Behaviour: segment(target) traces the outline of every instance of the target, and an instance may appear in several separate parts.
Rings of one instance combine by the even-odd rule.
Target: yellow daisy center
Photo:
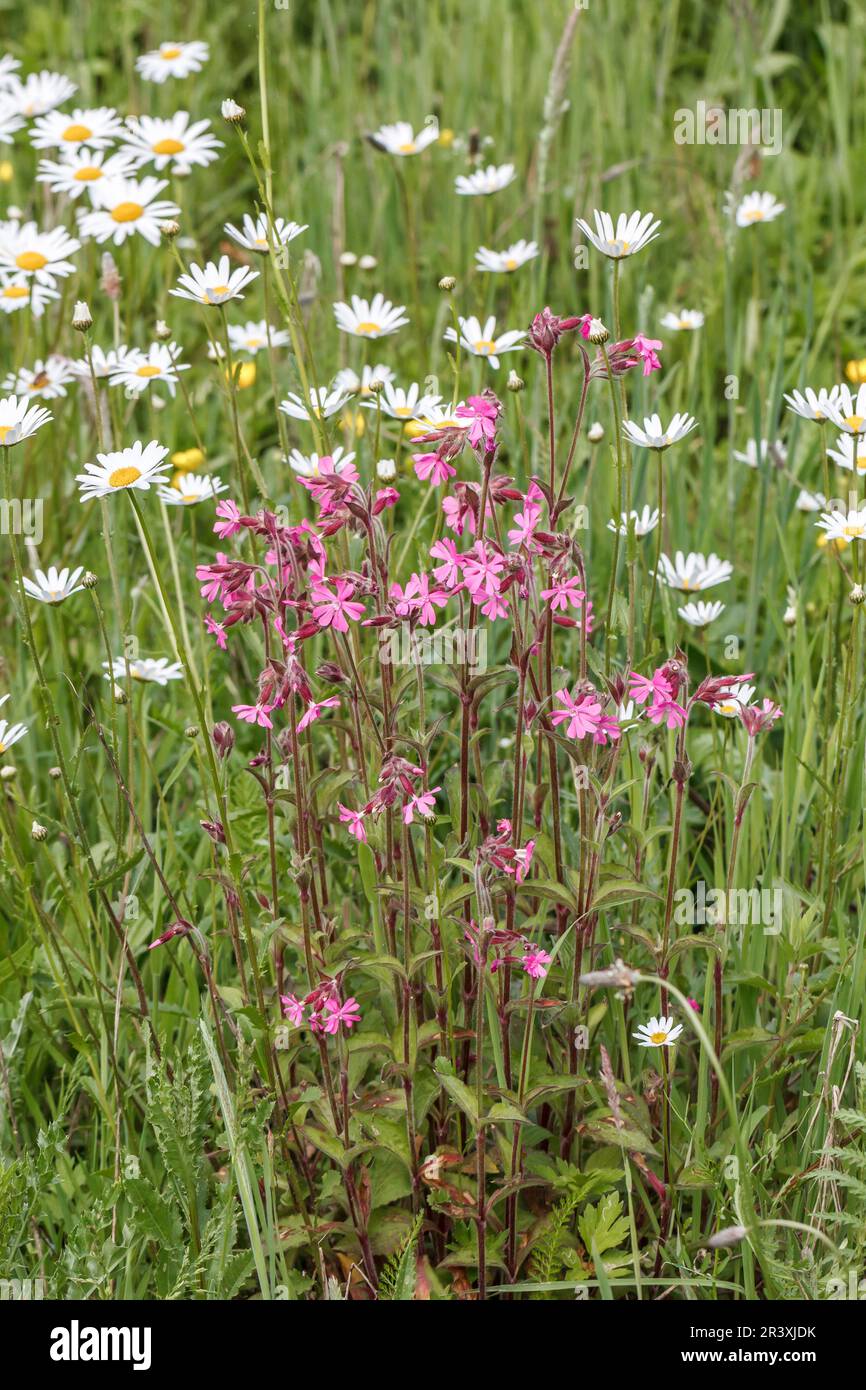
[[[482,339],[475,342],[474,349],[477,354],[488,355],[494,352],[496,345],[493,340],[486,340]]]
[[[23,286],[10,285],[5,287],[2,292],[4,298],[11,299],[25,299],[29,297],[29,290]]]
[[[748,211],[745,215],[746,220],[751,221],[759,221],[764,219],[764,211],[758,209]]]
[[[681,589],[684,591],[690,591],[698,586],[693,586],[691,582],[688,578],[684,578],[681,582]]]
[[[416,146],[414,141],[410,141],[403,144],[398,147],[399,152],[403,154],[411,154],[416,152]]]
[[[144,213],[144,209],[140,204],[133,202],[122,202],[111,210],[111,216],[113,220],[119,223],[128,223],[133,222],[141,218]]]
[[[861,429],[864,423],[864,418],[857,414],[853,414],[845,419],[846,424],[852,432],[860,432]]]
[[[401,407],[394,407],[394,415],[401,418],[408,418],[411,414],[411,409],[405,405]]]
[[[83,166],[74,173],[73,177],[75,181],[84,182],[94,181],[102,177],[103,172],[98,166]]]
[[[516,258],[511,257],[506,259],[505,264],[505,269],[509,271],[513,271],[517,268],[518,264]]]
[[[246,346],[251,349],[260,347],[263,341],[261,338],[251,337],[246,339]]]
[[[650,1034],[650,1041],[655,1045],[662,1045],[667,1040],[667,1032],[659,1031]]]
[[[152,148],[154,153],[158,155],[173,155],[181,152],[186,148],[182,141],[172,138],[165,138],[155,143]]]
[[[181,49],[177,47],[170,47],[161,49],[160,56],[163,60],[169,61],[178,58],[181,54]]]
[[[207,301],[209,295],[223,295],[228,294],[230,290],[230,286],[226,284],[212,286],[204,297]]]
[[[5,753],[6,749],[6,744],[1,741],[0,742],[0,754]]]
[[[8,435],[11,431],[13,427],[9,426],[0,425],[0,444],[5,444]]]
[[[23,271],[37,271],[45,267],[48,263],[48,257],[37,251],[26,251],[19,254],[16,258],[16,266]]]
[[[372,321],[365,321],[357,324],[356,332],[361,335],[372,335],[381,331],[381,325]]]
[[[130,465],[116,469],[112,472],[107,480],[110,487],[115,488],[122,488],[129,487],[141,477],[141,473],[139,469],[134,466]]]
[[[136,369],[136,376],[143,378],[150,378],[159,375],[162,369],[156,365],[143,365]]]
[[[862,524],[853,524],[851,525],[847,525],[844,529],[844,535],[849,538],[858,538],[863,536],[863,528]]]
[[[63,140],[69,142],[80,142],[88,139],[93,135],[93,131],[88,127],[82,124],[70,124],[64,131],[62,135]]]

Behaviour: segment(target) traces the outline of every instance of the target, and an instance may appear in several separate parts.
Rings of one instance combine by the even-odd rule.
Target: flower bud
[[[31,835],[34,841],[41,842],[45,841],[48,836],[48,831],[46,827],[38,822],[34,819],[31,829]]]
[[[165,321],[161,320],[157,320],[154,330],[154,336],[157,341],[167,341],[171,336],[171,330]]]
[[[122,280],[116,262],[109,251],[102,254],[101,267],[102,273],[100,285],[103,291],[111,301],[116,301],[120,299]]]
[[[48,771],[49,777],[54,780],[59,780],[62,776],[61,768],[57,766],[53,766]]]
[[[17,769],[14,765],[6,764],[0,770],[0,778],[6,781],[10,781],[15,779],[17,775]]]
[[[348,251],[344,251],[340,256],[339,261],[341,266],[345,268],[351,268],[357,265],[358,259],[357,255],[355,253]]]
[[[358,264],[359,268],[363,271],[370,271],[376,268],[378,262],[375,256],[368,254],[360,257]]]
[[[376,470],[378,478],[385,481],[392,479],[396,473],[396,465],[394,459],[379,459],[376,465]]]
[[[87,589],[93,589],[99,584],[99,579],[97,575],[91,571],[87,571],[83,577],[82,582],[83,586]]]
[[[594,444],[598,443],[604,438],[604,429],[600,422],[595,422],[588,428],[587,436],[590,442]]]
[[[226,721],[221,721],[214,725],[212,732],[212,740],[220,758],[225,759],[231,752],[235,742],[235,736],[233,728]]]
[[[165,220],[158,223],[159,229],[163,236],[170,240],[175,238],[180,233],[180,224],[175,220]]]
[[[851,604],[855,606],[861,605],[866,597],[866,592],[861,584],[855,584],[851,590],[848,597]]]
[[[89,330],[93,322],[91,313],[86,302],[82,301],[76,301],[74,307],[72,319],[72,326],[75,331],[85,332]]]
[[[223,118],[230,124],[240,124],[245,120],[246,112],[244,108],[232,99],[224,99],[221,104],[221,113]]]
[[[520,377],[516,371],[511,370],[506,381],[506,389],[513,393],[519,393],[525,389],[525,381]]]
[[[193,740],[199,736],[200,731],[198,726],[194,725],[190,725],[185,728],[184,735],[187,739]]]

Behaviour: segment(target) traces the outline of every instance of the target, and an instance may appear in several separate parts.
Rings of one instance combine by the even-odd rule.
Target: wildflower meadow
[[[619,1336],[637,1304],[689,1304],[691,1322],[752,1301],[836,1302],[866,1296],[866,883],[864,877],[866,334],[864,8],[860,2],[626,5],[619,0],[245,0],[240,6],[60,4],[6,7],[0,71],[0,1290],[4,1299],[106,1302],[464,1301],[620,1304]]]

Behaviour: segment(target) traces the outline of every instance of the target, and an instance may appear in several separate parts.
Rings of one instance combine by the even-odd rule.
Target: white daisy
[[[97,453],[98,463],[85,463],[85,472],[75,478],[81,485],[79,490],[81,502],[97,498],[106,497],[119,490],[135,489],[147,492],[152,483],[162,481],[164,473],[171,466],[167,460],[168,448],[153,440],[145,445],[137,440],[134,445],[119,451],[102,454]]]
[[[419,153],[440,138],[438,123],[433,119],[416,134],[409,123],[404,121],[384,125],[367,137],[376,147],[390,154],[402,157],[412,156]]]
[[[471,421],[466,418],[460,417],[455,413],[458,409],[465,406],[465,401],[459,401],[452,407],[451,402],[442,402],[428,405],[423,414],[406,424],[406,432],[422,433],[445,428],[457,428],[468,429]]]
[[[25,123],[23,116],[10,104],[7,93],[0,92],[0,144],[14,144],[14,134],[21,129]]]
[[[795,506],[797,510],[805,512],[814,512],[826,510],[828,505],[827,500],[822,493],[812,493],[804,489],[801,489],[796,500]],[[864,468],[866,468],[866,458],[864,458]]]
[[[33,221],[22,224],[7,223],[0,235],[0,268],[34,277],[40,284],[53,287],[55,278],[67,276],[75,270],[74,264],[66,258],[80,250],[81,242],[69,236],[64,228],[58,227],[48,232],[41,232]]]
[[[165,384],[171,397],[175,395],[178,371],[189,370],[189,365],[178,361],[181,350],[176,342],[165,343],[153,342],[146,352],[135,348],[127,350],[110,375],[110,386],[124,386],[129,394],[139,395],[150,386],[160,382]]]
[[[667,312],[660,320],[661,326],[672,331],[694,331],[699,329],[704,325],[705,317],[701,311],[685,309],[681,309]]]
[[[659,578],[666,585],[686,592],[703,590],[724,582],[732,576],[733,568],[730,562],[722,561],[714,552],[705,557],[703,553],[690,552],[687,556],[681,551],[677,551],[673,563],[665,553],[660,556],[660,569]]]
[[[91,236],[100,244],[110,239],[118,246],[137,232],[153,246],[159,245],[161,237],[160,222],[179,216],[180,209],[175,203],[156,197],[167,185],[167,181],[147,176],[139,180],[128,178],[106,180],[100,189],[99,206],[90,211],[78,213],[79,229],[84,236]]]
[[[836,384],[828,390],[822,387],[817,392],[808,386],[803,394],[797,390],[790,394],[785,394],[784,398],[788,405],[788,409],[802,418],[820,423],[830,417],[830,412],[837,404],[840,393],[840,387]]]
[[[359,394],[366,397],[371,395],[371,383],[380,382],[386,385],[394,380],[395,374],[393,370],[385,364],[379,363],[374,366],[364,365],[360,374],[349,368],[345,368],[338,372],[334,380],[334,386],[353,394]]]
[[[157,491],[160,499],[170,505],[192,505],[209,500],[228,490],[226,484],[214,475],[201,475],[190,472],[185,472],[170,486],[161,485]]]
[[[161,44],[159,48],[142,55],[136,59],[136,69],[145,80],[161,84],[169,78],[184,78],[192,73],[200,71],[203,65],[209,59],[209,44],[201,41],[184,42],[168,41]]]
[[[651,1017],[647,1024],[638,1024],[638,1030],[631,1035],[639,1041],[640,1046],[648,1048],[666,1046],[671,1046],[683,1031],[683,1025],[674,1025],[672,1017]]]
[[[779,467],[784,463],[787,457],[787,450],[781,441],[777,440],[771,445],[767,439],[760,439],[760,446],[755,439],[748,439],[745,451],[733,451],[734,458],[752,468],[757,468],[759,460],[763,463],[768,459],[773,466]]]
[[[785,210],[785,204],[779,203],[771,193],[755,191],[746,195],[736,208],[735,218],[737,226],[741,228],[747,227],[759,222],[772,221]]]
[[[356,295],[351,296],[351,307],[343,302],[335,303],[333,307],[337,326],[342,331],[361,338],[376,339],[392,334],[409,322],[404,313],[405,306],[395,306],[380,294],[376,294],[371,302]]]
[[[481,246],[474,254],[479,271],[495,273],[511,273],[539,255],[540,251],[536,242],[521,239],[500,252]]]
[[[0,401],[0,446],[10,447],[31,436],[48,421],[53,418],[49,411],[41,407],[31,407],[28,399],[23,396],[19,398],[13,394]]]
[[[848,471],[854,471],[856,461],[856,473],[866,473],[866,437],[861,435],[856,440],[852,434],[843,434],[837,437],[836,449],[827,449],[827,455],[839,467]]]
[[[725,608],[724,604],[720,602],[710,602],[698,601],[696,602],[689,602],[677,609],[678,615],[690,626],[696,628],[702,628],[707,626],[722,614]]]
[[[287,461],[292,469],[301,476],[312,477],[318,476],[321,459],[317,452],[306,455],[294,448],[288,456]],[[334,470],[338,473],[353,462],[355,458],[355,452],[344,453],[342,446],[337,446],[332,452],[330,457]]]
[[[37,149],[47,149],[74,150],[86,145],[93,149],[104,149],[123,133],[123,127],[115,109],[111,107],[77,108],[71,112],[53,111],[35,120],[30,132],[31,143]]]
[[[500,166],[488,165],[486,169],[479,169],[468,175],[458,175],[455,180],[455,189],[457,194],[465,196],[486,196],[500,191],[509,185],[516,177],[515,165],[509,163]]]
[[[637,253],[658,236],[659,220],[653,220],[653,214],[636,211],[629,215],[619,214],[615,227],[610,213],[593,209],[595,232],[583,218],[576,219],[578,226],[590,242],[598,251],[612,259],[620,259]]]
[[[164,688],[170,681],[183,679],[183,671],[180,662],[170,663],[166,658],[152,659],[147,658],[131,659],[120,657],[113,660],[110,667],[108,662],[101,663],[106,673],[105,679],[113,681],[130,676],[133,680],[157,684]]]
[[[659,523],[659,508],[650,509],[649,505],[645,505],[640,513],[633,509],[630,513],[622,512],[619,533],[620,537],[627,537],[630,517],[635,519],[635,536],[641,537],[651,533]],[[613,518],[607,522],[607,528],[614,533],[617,529],[617,524]]]
[[[123,346],[106,351],[96,343],[91,346],[92,374],[98,379],[108,378],[122,367],[133,350]],[[91,379],[91,363],[86,357],[74,360],[69,364],[75,376]]]
[[[208,262],[203,269],[194,263],[190,265],[188,274],[181,274],[178,279],[178,287],[170,291],[172,295],[207,305],[218,306],[232,299],[244,297],[241,291],[260,273],[247,267],[240,267],[231,272],[228,256],[223,255],[218,263]]]
[[[233,352],[244,352],[251,355],[267,349],[269,340],[271,348],[284,347],[290,343],[290,335],[288,331],[269,326],[265,320],[255,322],[250,320],[244,325],[229,325],[228,330],[230,345]]]
[[[661,451],[680,441],[696,427],[696,420],[685,413],[678,412],[674,415],[668,428],[664,430],[659,415],[644,418],[644,426],[642,430],[634,421],[628,420],[623,421],[623,431],[631,442],[635,445]]]
[[[7,53],[0,58],[0,93],[19,80],[14,76],[21,65],[19,60]]]
[[[376,398],[361,402],[366,408],[374,410],[380,408],[383,414],[395,419],[404,420],[415,418],[423,418],[440,404],[441,396],[432,394],[422,394],[422,389],[417,383],[413,383],[406,389],[396,387],[389,381]]]
[[[10,724],[4,719],[0,719],[0,754],[4,753],[15,743],[27,734],[29,728],[22,723]]]
[[[224,146],[210,131],[210,121],[206,119],[190,124],[190,114],[185,111],[178,111],[169,120],[145,116],[127,118],[127,130],[122,148],[141,166],[153,161],[157,171],[161,172],[167,168],[178,174],[189,174],[193,166],[205,167],[218,158],[217,150]]]
[[[17,76],[13,78],[4,93],[4,103],[8,103],[21,115],[29,119],[46,113],[72,97],[77,90],[77,86],[64,75],[43,70],[38,73],[30,73],[22,82]]]
[[[848,543],[866,538],[866,507],[859,510],[850,508],[846,513],[835,509],[831,512],[824,512],[816,526],[825,531],[827,541],[842,540]]]
[[[51,566],[46,573],[40,569],[34,569],[35,582],[27,577],[23,577],[23,586],[28,596],[40,602],[48,604],[59,604],[76,592],[84,591],[84,585],[77,582],[85,570],[80,566],[71,571],[67,566],[59,571],[55,566]]]
[[[224,229],[237,243],[246,249],[261,254],[268,254],[274,244],[283,246],[287,245],[308,228],[308,224],[300,224],[280,218],[275,218],[272,226],[266,214],[259,215],[255,218],[245,213],[241,229],[230,223],[225,224]]]
[[[487,358],[494,369],[499,368],[499,356],[504,353],[516,350],[521,346],[525,336],[523,330],[510,330],[496,337],[496,319],[492,315],[485,321],[483,329],[477,317],[471,316],[467,318],[457,317],[460,331],[459,345],[470,354]],[[457,334],[453,327],[448,327],[443,335],[447,341],[458,342]]]
[[[755,693],[755,686],[740,682],[730,688],[729,692],[722,701],[714,706],[714,712],[727,718],[737,718],[741,710],[751,704]]]
[[[17,373],[10,373],[3,382],[2,389],[24,397],[51,399],[66,396],[66,384],[75,377],[68,359],[53,354],[45,360],[37,360],[32,369],[20,368]]]
[[[326,419],[340,411],[349,400],[348,394],[339,388],[318,387],[309,389],[309,406],[305,403],[301,397],[294,393],[289,393],[288,397],[280,403],[279,408],[283,413],[293,418],[309,421],[311,418]]]
[[[849,435],[858,435],[866,432],[866,383],[862,383],[859,387],[855,398],[847,384],[841,385],[838,389],[838,394],[834,401],[827,403],[828,415],[832,422]]]
[[[130,155],[118,152],[108,154],[104,151],[78,147],[59,161],[45,159],[39,160],[37,181],[47,183],[52,191],[76,199],[86,191],[94,205],[99,205],[101,189],[112,180],[128,178],[134,169],[134,162]]]
[[[48,301],[60,298],[60,292],[50,285],[39,284],[36,279],[22,273],[11,275],[6,272],[0,272],[0,310],[7,313],[30,307],[35,318],[41,317]]]

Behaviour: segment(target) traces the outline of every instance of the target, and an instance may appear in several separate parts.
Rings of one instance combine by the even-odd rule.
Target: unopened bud
[[[86,332],[91,327],[93,322],[91,313],[86,302],[82,301],[76,301],[74,307],[72,319],[72,326],[75,331]]]
[[[0,770],[0,778],[7,781],[14,780],[17,775],[17,770],[14,765],[6,764]]]
[[[184,736],[192,741],[199,736],[200,731],[198,725],[188,725],[184,731]]]
[[[45,841],[48,836],[48,829],[35,820],[32,822],[31,835],[34,841],[41,842]]]
[[[376,465],[377,476],[382,480],[386,481],[392,479],[396,473],[396,465],[394,459],[380,459]]]
[[[341,266],[345,268],[351,268],[357,265],[358,259],[357,255],[355,253],[348,251],[344,251],[340,256],[339,261]]]
[[[98,576],[94,573],[88,570],[83,577],[82,582],[83,586],[88,589],[93,589],[98,585],[99,581]]]
[[[596,318],[592,318],[589,323],[587,336],[590,343],[597,346],[603,344],[609,340],[609,331],[602,321]]]
[[[438,282],[438,288],[444,292],[449,293],[455,289],[457,282],[456,277],[452,276],[443,276]]]
[[[170,240],[175,238],[180,233],[180,224],[175,220],[166,220],[159,223],[159,229],[163,236]]]
[[[115,703],[122,706],[128,703],[128,697],[126,692],[119,684],[114,684],[113,689],[113,696]]]
[[[102,271],[101,282],[101,288],[108,298],[114,301],[120,299],[122,280],[116,262],[109,251],[102,254],[101,267]]]
[[[154,335],[157,341],[167,341],[171,336],[171,331],[167,323],[162,320],[157,320],[154,330]]]
[[[385,382],[378,378],[377,378],[370,381],[367,389],[372,395],[377,395],[383,392],[385,388]]]
[[[866,597],[866,593],[862,585],[856,584],[851,590],[849,594],[849,601],[852,605],[857,606],[861,605]]]
[[[595,422],[588,428],[587,437],[591,443],[599,443],[604,437],[604,429],[600,422]]]
[[[369,271],[375,269],[378,263],[377,258],[369,253],[360,257],[358,264],[359,268],[363,271]]]
[[[232,726],[223,720],[214,725],[212,732],[212,740],[219,755],[223,760],[230,754],[235,742],[235,735]]]
[[[221,113],[223,118],[228,122],[232,124],[239,124],[245,120],[246,112],[244,108],[232,99],[224,99],[221,104]]]
[[[506,381],[506,389],[513,393],[519,393],[525,389],[525,383],[524,379],[520,377],[516,371],[511,370]]]
[[[62,772],[61,768],[57,766],[53,766],[48,771],[49,777],[54,780],[59,780],[62,776]]]

